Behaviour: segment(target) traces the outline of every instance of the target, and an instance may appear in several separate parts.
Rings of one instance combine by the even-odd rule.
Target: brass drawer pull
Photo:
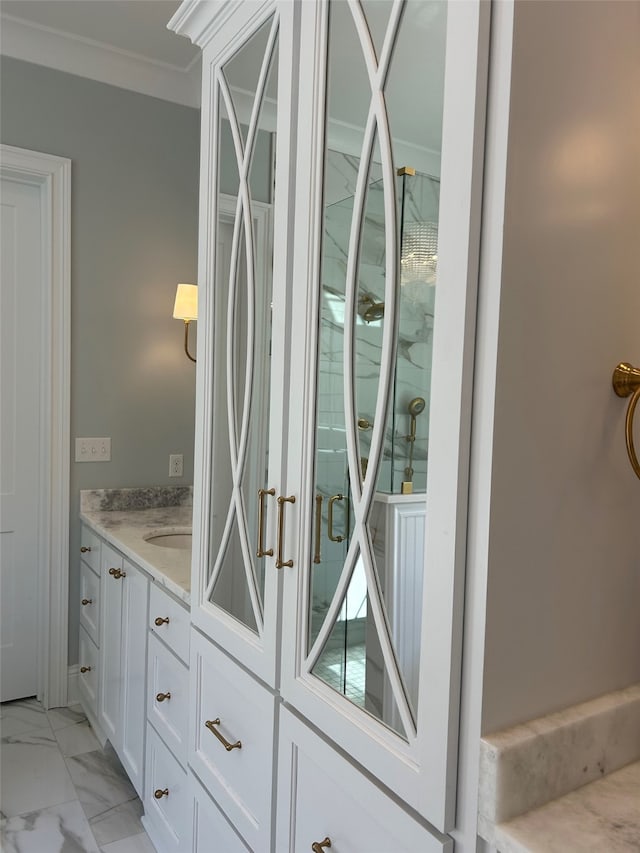
[[[278,508],[278,526],[277,555],[275,565],[278,570],[284,567],[293,567],[293,560],[283,561],[282,557],[284,530],[284,503],[290,503],[294,504],[296,500],[295,496],[286,497],[280,496],[277,498]]]
[[[321,536],[322,514],[323,495],[316,495],[315,499],[316,503],[315,532],[315,537],[314,564],[318,564],[321,563]]]
[[[205,723],[205,727],[214,734],[227,751],[231,751],[235,748],[241,749],[241,741],[239,740],[232,744],[228,741],[224,737],[216,727],[221,724],[220,718],[216,718],[215,720],[207,721]]]
[[[159,800],[160,799],[165,796],[169,797],[169,792],[168,788],[164,788],[166,789],[156,789],[154,793],[154,797]]]
[[[126,577],[126,572],[122,571],[121,569],[113,567],[109,569],[109,575],[113,576],[114,579],[120,579]]]
[[[80,672],[83,674],[91,671],[91,666],[83,666],[80,668]]]
[[[273,549],[264,550],[264,525],[265,495],[275,496],[275,487],[267,490],[263,489],[258,489],[258,539],[257,552],[256,556],[259,558],[266,556],[273,556]]]
[[[171,699],[171,695],[170,691],[165,693],[158,693],[156,696],[156,701],[159,702],[163,702],[163,701]]]
[[[332,845],[329,837],[327,836],[323,841],[319,842],[314,842],[311,846],[311,850],[315,853],[321,853],[326,848],[330,848]]]
[[[86,606],[92,604],[93,602],[93,600],[84,598],[81,602],[82,606]]]
[[[164,624],[169,624],[169,617],[156,617],[154,621],[154,624],[159,627],[163,625]]]
[[[336,536],[333,535],[333,507],[336,501],[340,501],[344,500],[344,495],[340,494],[336,494],[329,498],[328,509],[328,537],[330,541],[339,543],[344,541],[344,537],[340,535]]]
[[[91,547],[87,546],[81,546],[80,551],[82,553],[87,553],[92,551]]]

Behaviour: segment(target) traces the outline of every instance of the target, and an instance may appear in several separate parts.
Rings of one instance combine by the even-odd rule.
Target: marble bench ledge
[[[544,716],[482,738],[479,787],[478,834],[490,844],[494,844],[497,828],[576,791],[640,759],[640,683],[552,714]],[[573,846],[564,849],[573,853]],[[640,813],[640,798],[636,807]],[[609,850],[606,846],[599,851]]]
[[[494,845],[499,853],[637,853],[640,849],[640,760],[543,806],[495,827]]]

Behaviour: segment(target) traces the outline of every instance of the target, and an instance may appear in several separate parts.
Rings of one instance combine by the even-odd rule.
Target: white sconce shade
[[[174,319],[181,319],[186,321],[197,320],[198,312],[198,290],[197,285],[180,283],[177,288],[173,314]]]

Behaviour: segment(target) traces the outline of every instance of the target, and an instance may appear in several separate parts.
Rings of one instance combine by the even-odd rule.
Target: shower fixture
[[[416,434],[417,416],[424,411],[426,404],[425,398],[417,397],[411,400],[407,406],[407,410],[410,416],[410,433],[406,436],[406,440],[409,444],[409,453],[408,464],[404,470],[406,480],[402,482],[401,488],[402,494],[411,494],[413,491],[413,462],[414,446],[416,438]]]
[[[384,302],[379,302],[370,294],[366,294],[361,296],[358,303],[358,314],[368,323],[382,319],[384,315],[385,306]]]

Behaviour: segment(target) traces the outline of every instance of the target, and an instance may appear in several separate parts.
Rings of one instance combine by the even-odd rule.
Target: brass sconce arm
[[[185,319],[184,322],[185,331],[184,340],[184,349],[187,356],[192,362],[196,363],[196,358],[191,355],[189,351],[189,330],[190,320]]]
[[[189,326],[191,322],[197,320],[198,314],[198,289],[197,285],[180,283],[177,287],[173,313],[173,318],[183,320],[184,324],[184,350],[189,360],[195,363],[197,359],[189,353]]]
[[[640,479],[640,463],[635,449],[633,437],[633,422],[637,405],[640,400],[640,368],[633,367],[630,363],[623,362],[618,364],[613,373],[612,382],[615,393],[621,397],[631,397],[627,411],[625,422],[625,436],[627,450],[630,462],[636,476]]]

